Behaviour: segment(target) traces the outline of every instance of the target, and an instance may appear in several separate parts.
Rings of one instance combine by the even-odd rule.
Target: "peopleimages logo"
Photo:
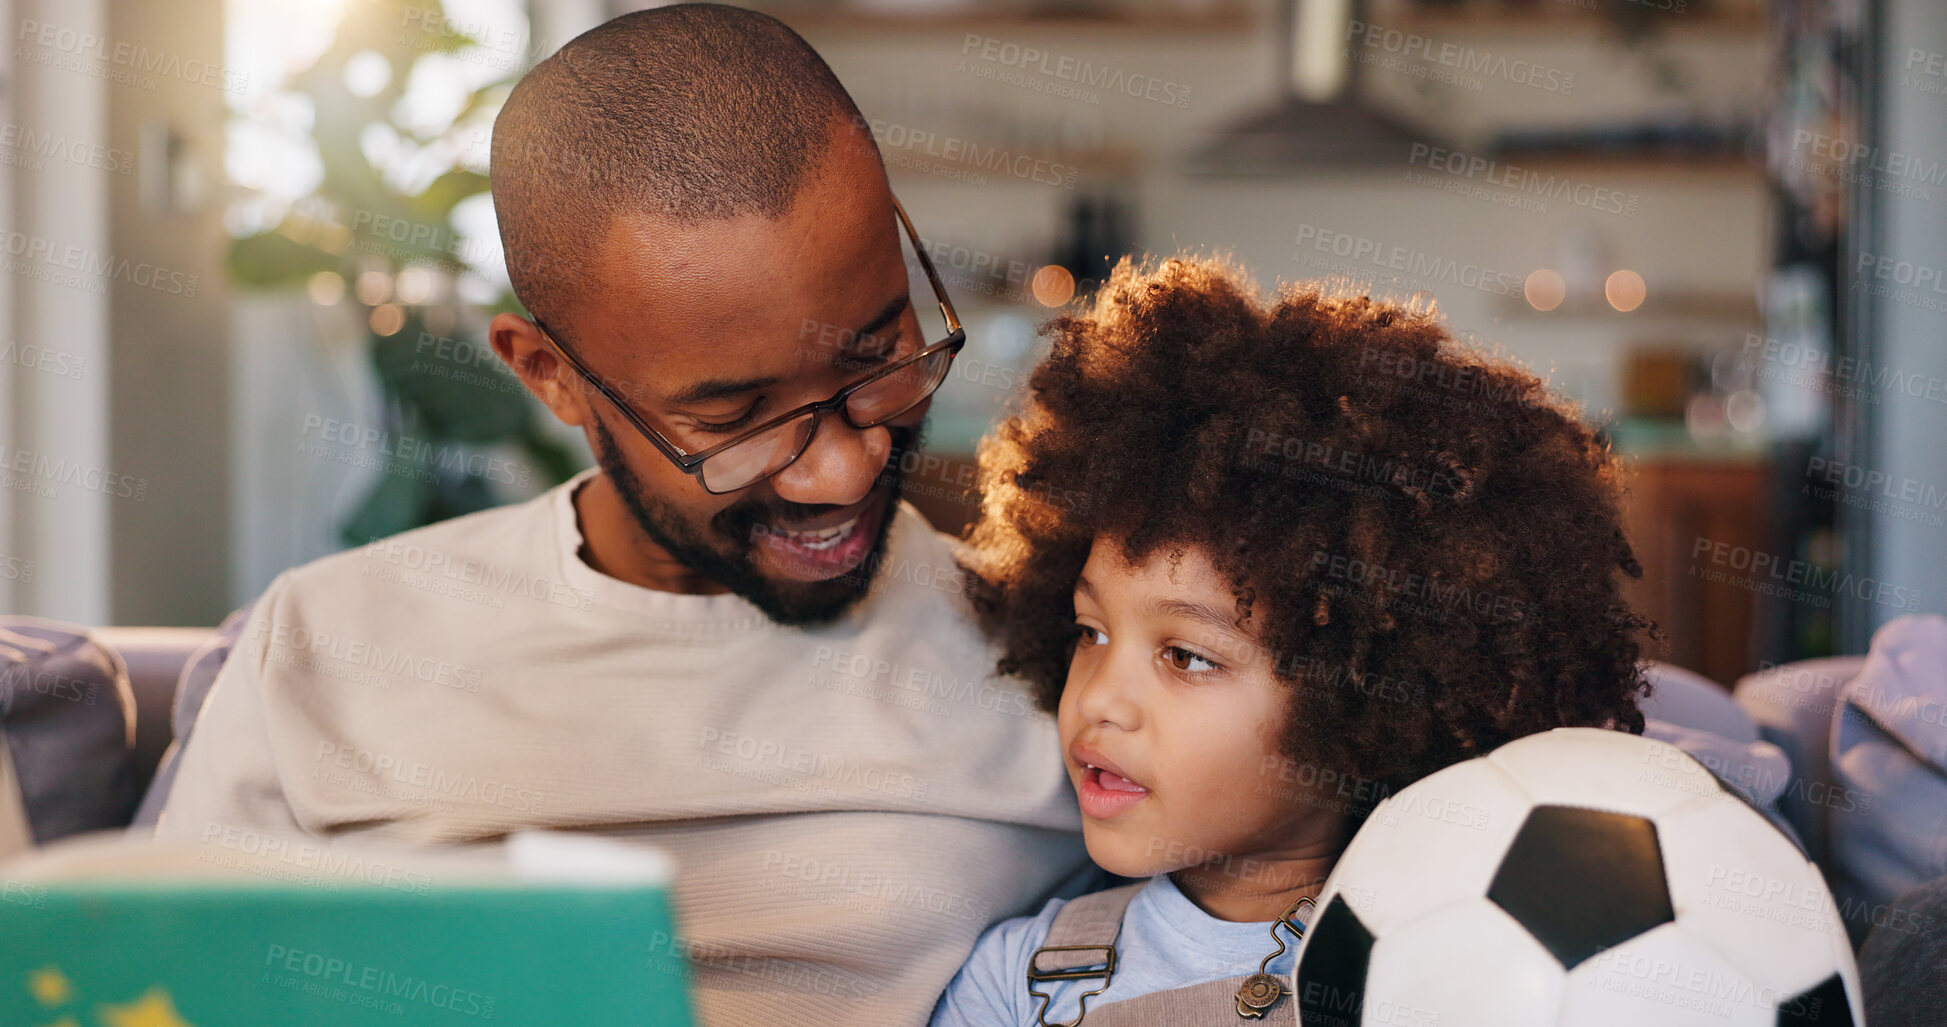
[[[1299,262],[1311,267],[1333,268],[1333,263],[1312,257],[1307,249],[1344,260],[1334,269],[1346,272],[1363,271],[1366,267],[1393,272],[1405,277],[1427,283],[1450,285],[1504,297],[1521,295],[1524,282],[1522,276],[1474,263],[1397,245],[1390,245],[1371,238],[1305,224],[1299,227],[1295,240]]]
[[[868,130],[881,148],[883,159],[889,164],[926,172],[936,167],[926,158],[946,162],[938,167],[945,171],[978,171],[1004,175],[1031,182],[1073,188],[1080,168],[1026,153],[1018,153],[1002,146],[989,146],[965,139],[878,119],[859,118],[856,123]]]
[[[1801,129],[1794,133],[1793,146],[1795,150],[1809,149],[1813,157],[1867,171],[1880,173],[1937,187],[1947,183],[1947,164],[1917,155],[1889,150],[1822,133]]]
[[[1441,42],[1419,34],[1351,19],[1348,24],[1345,40],[1348,45],[1355,45],[1476,75],[1501,79],[1508,82],[1562,95],[1572,95],[1576,75],[1571,72],[1521,59],[1511,60],[1504,56],[1452,42]]]
[[[37,63],[62,63],[66,70],[103,77],[101,68],[49,60],[55,55],[66,55],[69,59],[84,61],[90,59],[104,61],[116,71],[142,73],[242,94],[249,89],[249,75],[237,73],[212,62],[195,58],[185,60],[179,56],[61,26],[46,24],[30,19],[22,19],[16,37],[17,42],[30,41],[42,52],[32,53],[16,48],[16,58]],[[154,80],[137,78],[129,81],[151,91],[155,88]]]
[[[1062,83],[1072,83],[1180,108],[1188,107],[1192,90],[1188,85],[1138,73],[1132,73],[1080,59],[969,32],[964,38],[962,54],[1017,72],[1040,75]],[[1014,83],[1045,92],[1064,93],[1022,78]],[[1075,94],[1074,98],[1097,102],[1091,94]]]
[[[1596,212],[1636,217],[1640,198],[1634,194],[1550,174],[1539,173],[1495,159],[1416,142],[1410,149],[1409,163],[1460,178],[1478,181],[1524,194],[1552,200],[1563,200]]]
[[[1729,583],[1755,591],[1803,600],[1826,600],[1815,605],[1827,606],[1832,595],[1850,597],[1902,610],[1918,610],[1924,601],[1924,591],[1803,561],[1699,536],[1693,544],[1691,576]],[[1699,557],[1717,566],[1700,570]],[[1722,568],[1750,577],[1727,576]],[[1788,587],[1802,585],[1815,594]]]
[[[74,244],[59,245],[45,238],[10,230],[0,240],[0,247],[8,257],[18,257],[27,263],[8,260],[9,271],[39,280],[54,280],[60,284],[104,294],[106,281],[119,280],[143,288],[152,288],[168,294],[194,297],[200,282],[199,276],[124,257],[118,258]],[[74,272],[50,277],[49,272]]]
[[[9,122],[0,125],[0,148],[12,149],[21,156],[53,159],[86,167],[92,167],[114,174],[129,175],[135,166],[135,153],[33,129]]]
[[[16,556],[0,556],[0,580],[11,581],[18,581],[24,584],[34,581],[35,561]]]
[[[19,345],[13,339],[0,344],[0,363],[10,363],[21,367],[75,380],[82,379],[85,357],[53,350],[31,344]]]

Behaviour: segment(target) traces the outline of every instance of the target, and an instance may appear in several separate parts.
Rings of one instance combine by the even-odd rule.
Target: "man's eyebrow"
[[[694,405],[775,386],[784,379],[773,375],[734,379],[714,379],[692,384],[671,395],[667,401],[674,405]],[[854,330],[849,337],[854,338],[870,335],[897,319],[910,304],[909,294],[902,294],[889,302],[862,326]]]
[[[910,294],[903,293],[891,300],[876,314],[863,325],[853,330],[849,338],[855,339],[868,336],[890,324],[901,316],[910,305]]]
[[[777,376],[763,376],[741,379],[722,379],[708,380],[688,386],[670,397],[669,402],[674,405],[692,405],[729,397],[777,385],[782,379]]]

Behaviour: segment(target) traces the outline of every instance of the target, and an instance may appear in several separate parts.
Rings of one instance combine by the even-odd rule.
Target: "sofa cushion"
[[[120,656],[92,638],[85,627],[27,616],[0,616],[0,733],[12,757],[32,833],[38,845],[76,833],[125,825],[137,802],[139,785],[134,765],[135,703]]]
[[[1835,793],[1830,768],[1830,738],[1840,687],[1856,675],[1866,659],[1861,655],[1810,659],[1773,666],[1739,679],[1734,692],[1735,701],[1755,722],[1762,738],[1782,748],[1791,760],[1793,779],[1779,803],[1780,811],[1793,823],[1813,859],[1832,877],[1828,853],[1826,804]]]
[[[1835,890],[1844,909],[1869,914],[1900,894],[1947,873],[1947,619],[1936,615],[1910,615],[1892,619],[1874,634],[1867,658],[1857,675],[1840,688],[1831,741],[1831,767],[1838,803],[1828,803],[1828,835],[1836,871]],[[1856,931],[1863,926],[1857,917],[1847,917]]]

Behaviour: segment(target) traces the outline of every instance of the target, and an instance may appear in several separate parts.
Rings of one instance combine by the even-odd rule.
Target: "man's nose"
[[[806,505],[848,505],[862,500],[873,488],[892,448],[890,431],[883,425],[867,429],[853,429],[840,415],[826,415],[805,452],[793,463],[772,477],[772,489],[782,499]]]

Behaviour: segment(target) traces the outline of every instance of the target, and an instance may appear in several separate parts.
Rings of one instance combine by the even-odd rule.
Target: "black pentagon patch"
[[[1373,936],[1340,895],[1335,895],[1306,931],[1309,939],[1304,956],[1295,970],[1296,998],[1302,1027],[1356,1027],[1360,1020]]]
[[[1573,807],[1542,805],[1533,808],[1504,856],[1487,895],[1543,944],[1568,971],[1602,950],[1622,943],[1674,917],[1654,823],[1642,817]]]
[[[1836,972],[1816,987],[1780,1003],[1776,1023],[1780,1027],[1855,1027],[1843,981]]]

